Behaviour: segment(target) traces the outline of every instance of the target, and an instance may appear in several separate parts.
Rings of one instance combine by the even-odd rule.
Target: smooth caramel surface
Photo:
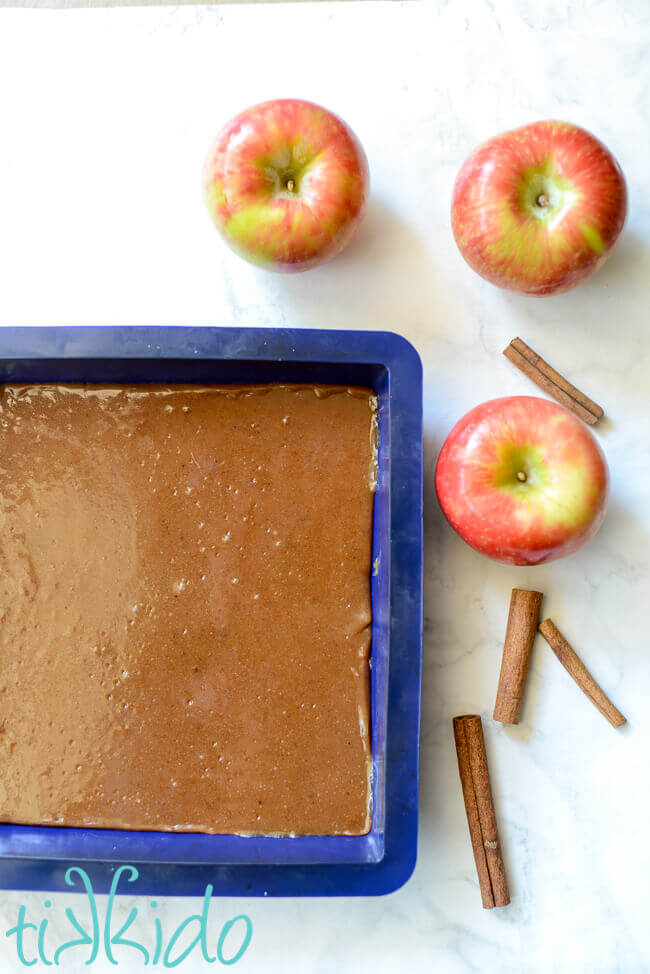
[[[0,820],[21,823],[261,834],[363,834],[369,830],[371,769],[369,716],[370,566],[376,444],[375,399],[370,389],[320,386],[33,386],[0,387]]]

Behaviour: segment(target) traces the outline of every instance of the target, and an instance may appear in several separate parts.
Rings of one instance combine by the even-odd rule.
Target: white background
[[[650,214],[650,8],[646,0],[439,2],[199,7],[77,11],[0,11],[0,323],[261,324],[399,330],[422,354],[425,378],[425,629],[419,862],[414,877],[402,891],[380,900],[220,900],[212,905],[213,928],[243,910],[254,920],[253,944],[236,971],[329,974],[408,972],[640,972],[649,970],[650,816],[647,605],[650,580],[648,477]],[[612,469],[613,498],[603,531],[582,553],[548,567],[525,571],[494,565],[465,547],[442,521],[433,490],[431,467],[447,431],[470,406],[500,394],[535,394],[535,389],[499,353],[517,333],[604,406],[608,418],[597,430]],[[498,131],[543,117],[562,117],[591,129],[616,153],[628,179],[632,211],[619,250],[597,277],[566,296],[530,300],[493,289],[463,265],[449,231],[449,199],[455,172],[472,145]],[[339,112],[357,132],[369,155],[374,193],[365,224],[349,251],[326,267],[293,277],[277,277],[240,262],[223,247],[201,207],[200,172],[205,149],[222,122],[251,102],[286,95],[311,98]],[[615,732],[581,695],[542,641],[536,645],[522,724],[510,729],[490,722],[511,586],[543,588],[546,608],[629,719],[629,726]],[[509,909],[482,911],[455,764],[450,717],[469,710],[482,712],[513,901]],[[0,893],[0,969],[19,971],[12,942],[3,937],[22,901],[41,916],[42,893]],[[168,931],[198,902],[167,899],[161,908]],[[53,910],[64,930],[63,908],[79,901],[56,894]],[[124,952],[119,970],[140,970]],[[81,972],[85,954],[62,969]],[[188,959],[181,971],[211,969]]]

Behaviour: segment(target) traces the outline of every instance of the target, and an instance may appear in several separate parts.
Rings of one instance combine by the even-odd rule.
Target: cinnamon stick
[[[453,718],[453,724],[460,777],[472,846],[477,870],[483,907],[487,909],[509,905],[510,899],[501,850],[492,796],[481,718],[477,715],[464,715]]]
[[[550,396],[572,411],[587,424],[594,425],[604,414],[602,408],[574,386],[519,338],[514,338],[503,353],[510,361]]]
[[[543,594],[539,592],[514,588],[512,591],[496,699],[493,716],[495,720],[516,725],[519,721],[525,686],[533,644],[537,629]]]
[[[586,695],[615,729],[626,722],[626,718],[614,705],[599,686],[576,653],[554,624],[551,619],[547,619],[539,625],[539,631],[570,675]]]

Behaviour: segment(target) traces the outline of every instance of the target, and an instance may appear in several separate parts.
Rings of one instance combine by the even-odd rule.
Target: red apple
[[[495,560],[514,565],[536,565],[569,555],[594,536],[603,521],[608,497],[608,469],[602,451],[590,430],[564,407],[542,398],[519,396],[491,400],[471,410],[454,427],[443,446],[437,464],[435,480],[438,498],[449,523],[471,547]]]
[[[553,294],[573,288],[599,268],[612,251],[622,229],[627,214],[627,189],[621,169],[607,148],[591,134],[575,125],[554,121],[543,121],[498,135],[479,146],[462,165],[455,183],[451,210],[453,235],[464,259],[480,276],[501,287],[531,295]]]
[[[342,120],[328,110],[306,101],[282,99],[256,105],[233,118],[221,132],[207,158],[204,173],[204,192],[207,208],[225,240],[236,253],[259,266],[286,272],[306,270],[331,258],[345,247],[356,231],[364,214],[369,188],[368,164],[364,151],[354,134]]]

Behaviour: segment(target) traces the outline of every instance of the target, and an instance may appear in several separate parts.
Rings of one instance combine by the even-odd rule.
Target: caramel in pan
[[[327,386],[87,386],[37,385],[0,387],[0,821],[19,823],[254,834],[363,834],[369,830],[371,767],[369,714],[370,566],[376,447],[375,398],[370,389]]]

